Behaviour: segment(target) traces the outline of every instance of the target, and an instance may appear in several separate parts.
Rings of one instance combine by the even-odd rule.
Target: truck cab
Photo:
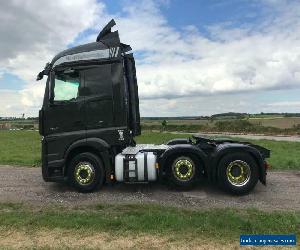
[[[110,32],[115,21],[111,21],[99,35],[96,42],[91,43],[68,49],[56,55],[39,76],[47,75],[46,87],[43,104],[39,114],[39,121],[40,133],[43,137],[42,143],[43,175],[45,180],[65,178],[65,155],[74,147],[87,147],[92,144],[100,150],[109,148],[116,152],[134,143],[133,137],[141,134],[138,91],[136,76],[135,63],[130,46],[120,43],[118,32]]]
[[[163,145],[136,145],[134,137],[141,134],[138,90],[135,62],[130,46],[120,42],[118,31],[111,32],[111,28],[116,24],[112,19],[99,34],[95,42],[82,45],[65,50],[54,57],[38,75],[37,80],[47,77],[43,104],[39,114],[39,131],[42,136],[42,173],[45,181],[67,181],[80,191],[87,192],[95,190],[106,182],[120,181],[125,182],[145,182],[168,179],[178,186],[185,187],[192,187],[201,177],[206,177],[213,181],[218,181],[222,180],[230,191],[241,194],[250,191],[255,185],[258,179],[265,184],[266,166],[265,160],[269,155],[269,151],[261,147],[247,143],[235,143],[227,140],[219,141],[196,137],[192,139],[179,139],[173,140]],[[223,169],[219,164],[228,164]],[[234,180],[241,179],[234,184]],[[229,163],[233,165],[228,169]]]

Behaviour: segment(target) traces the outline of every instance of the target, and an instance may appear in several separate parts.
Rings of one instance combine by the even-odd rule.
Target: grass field
[[[40,157],[40,137],[36,131],[0,131],[0,164],[35,166],[40,165],[41,162]],[[256,141],[246,140],[265,147],[271,150],[271,157],[269,161],[272,166],[272,169],[296,169],[300,170],[300,142],[290,142],[282,141],[282,142],[267,140],[254,140]],[[171,139],[176,138],[186,138],[192,136],[188,134],[177,134],[153,132],[148,132],[146,131],[140,136],[136,138],[138,143],[153,143],[158,144],[166,142]]]
[[[41,148],[40,137],[37,131],[14,131],[0,130],[0,164],[23,165],[29,166],[38,165],[41,163]]]
[[[69,238],[69,242],[81,241],[81,237],[74,239],[72,236],[80,235],[85,236],[96,234],[100,235],[104,233],[108,239],[112,240],[119,238],[129,241],[133,241],[138,238],[145,239],[140,247],[146,247],[146,244],[156,244],[163,239],[166,244],[171,244],[179,246],[195,247],[199,244],[213,243],[218,245],[227,244],[239,244],[239,234],[292,234],[296,233],[299,238],[300,230],[300,212],[267,212],[251,209],[246,210],[226,209],[215,209],[196,211],[185,209],[181,209],[155,205],[137,205],[133,204],[127,205],[99,205],[91,207],[83,207],[71,210],[64,207],[50,207],[41,209],[35,208],[30,208],[17,204],[0,204],[0,235],[11,231],[12,236],[21,234],[25,238],[36,237],[43,232],[51,232],[48,237],[53,237],[53,232],[57,234],[57,238],[63,238],[66,233]],[[44,243],[55,244],[55,241],[45,240],[44,238]],[[6,239],[0,239],[0,245]]]

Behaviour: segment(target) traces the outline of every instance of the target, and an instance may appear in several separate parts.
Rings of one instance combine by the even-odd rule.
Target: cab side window
[[[54,93],[53,100],[57,102],[71,101],[74,100],[79,97],[80,79],[80,74],[78,70],[64,70],[66,71],[57,72],[55,73],[54,86]]]

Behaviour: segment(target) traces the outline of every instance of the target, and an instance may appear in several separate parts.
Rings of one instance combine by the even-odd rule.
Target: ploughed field
[[[254,134],[277,135],[300,135],[300,117],[292,117],[268,115],[243,115],[245,116],[235,117],[228,116],[222,117],[198,118],[183,118],[179,119],[175,118],[166,118],[165,120],[158,118],[143,118],[141,122],[143,130],[156,130],[173,131],[192,132],[229,133]]]
[[[166,119],[168,125],[192,125],[207,126],[213,128],[218,122],[222,122],[226,121],[228,122],[232,121],[245,120],[254,125],[260,125],[266,127],[272,127],[282,129],[286,129],[295,127],[300,124],[300,117],[293,117],[271,116],[264,116],[258,115],[258,116],[245,119],[245,118],[238,119],[234,118],[230,118],[224,119],[225,118],[207,119],[170,119]],[[161,125],[163,120],[161,119],[153,119],[142,118],[142,122],[145,126],[149,125]],[[231,130],[227,132],[232,132]]]
[[[0,164],[28,166],[40,166],[41,162],[41,154],[40,149],[41,145],[40,140],[41,139],[37,131],[14,131],[0,130]],[[265,147],[271,150],[271,158],[268,160],[272,166],[272,169],[277,170],[284,170],[288,169],[295,170],[300,170],[300,142],[279,141],[267,140],[250,140],[242,139]],[[152,132],[146,131],[140,136],[136,138],[137,143],[152,143],[159,144],[164,143],[173,138],[184,138],[191,137],[191,134],[184,134]],[[237,138],[231,138],[237,140]]]

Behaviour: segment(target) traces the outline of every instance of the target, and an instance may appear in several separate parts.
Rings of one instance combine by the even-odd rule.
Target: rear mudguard
[[[237,143],[224,143],[226,144],[221,144],[217,145],[215,150],[213,152],[209,157],[210,167],[209,165],[208,172],[208,177],[211,181],[216,182],[218,178],[218,165],[220,161],[225,155],[234,153],[239,152],[247,153],[251,155],[254,159],[256,162],[259,169],[259,179],[265,186],[266,182],[266,169],[265,167],[263,155],[259,152],[257,148],[250,146],[252,145],[248,145]]]
[[[164,174],[167,167],[168,160],[172,157],[178,154],[179,155],[187,154],[192,155],[198,158],[201,164],[197,167],[200,167],[200,171],[206,171],[208,164],[208,158],[207,154],[198,147],[196,145],[186,144],[175,144],[177,145],[172,145],[165,151],[163,153],[158,159],[159,166],[160,166],[159,170],[159,174],[160,178]]]

